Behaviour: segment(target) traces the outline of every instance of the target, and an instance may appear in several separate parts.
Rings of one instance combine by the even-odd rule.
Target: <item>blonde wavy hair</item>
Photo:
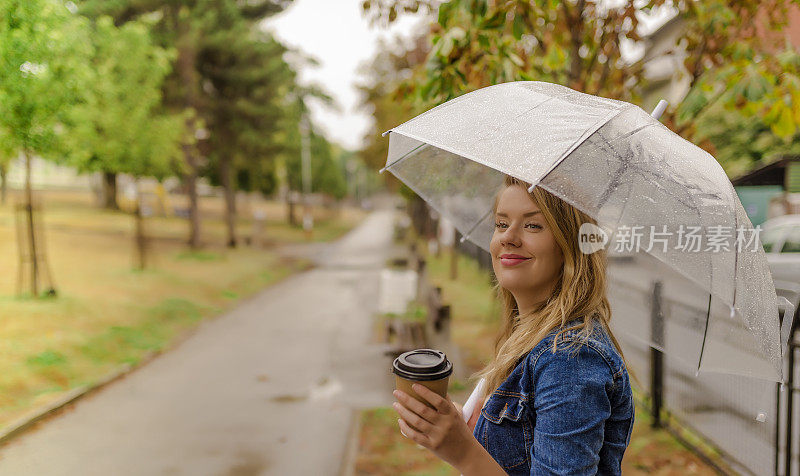
[[[604,327],[621,357],[622,351],[609,326],[611,310],[606,294],[606,276],[607,254],[605,248],[590,254],[583,254],[579,248],[579,228],[584,223],[598,224],[593,218],[551,193],[537,186],[528,195],[539,208],[558,245],[563,252],[564,262],[555,287],[550,297],[525,315],[518,316],[516,302],[511,292],[496,283],[493,289],[502,305],[501,326],[494,343],[494,358],[490,363],[470,377],[477,379],[484,377],[486,382],[483,399],[492,394],[510,374],[522,358],[553,329],[560,328],[552,347],[554,353],[562,333],[572,330],[579,330],[582,337],[590,335],[593,329],[594,317]],[[528,188],[530,184],[506,174],[504,185],[495,197],[492,213],[496,212],[500,194],[506,187],[516,185]],[[577,324],[567,328],[566,323],[574,318],[583,318]]]

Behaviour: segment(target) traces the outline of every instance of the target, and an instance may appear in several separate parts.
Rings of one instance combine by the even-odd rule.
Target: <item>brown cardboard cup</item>
[[[446,399],[450,375],[453,370],[452,364],[443,352],[432,349],[416,349],[402,354],[395,359],[392,366],[392,372],[395,376],[395,388],[402,391],[431,408],[436,408],[423,397],[417,394],[412,388],[413,383],[417,383],[426,387]]]

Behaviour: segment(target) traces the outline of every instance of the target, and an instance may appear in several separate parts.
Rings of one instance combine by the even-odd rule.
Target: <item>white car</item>
[[[760,236],[767,258],[775,286],[777,295],[786,297],[795,307],[795,316],[800,315],[798,308],[800,303],[800,214],[781,216],[768,220],[761,225],[762,230]]]

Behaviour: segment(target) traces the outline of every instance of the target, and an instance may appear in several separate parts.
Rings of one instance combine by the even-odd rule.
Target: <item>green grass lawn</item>
[[[0,429],[33,408],[48,403],[71,389],[96,382],[124,364],[135,364],[151,352],[164,349],[203,319],[220,314],[244,298],[298,270],[306,269],[310,262],[280,258],[271,246],[226,248],[220,200],[208,198],[201,201],[203,249],[190,252],[184,243],[188,230],[187,220],[175,217],[153,217],[147,219],[151,265],[141,272],[134,269],[133,219],[129,213],[105,211],[94,206],[90,194],[71,192],[39,193],[44,202],[42,218],[48,259],[58,294],[55,298],[32,299],[30,295],[16,296],[18,259],[12,200],[0,208],[0,256],[8,272],[0,274],[0,340],[4,343],[0,356]],[[341,210],[337,216],[319,208],[315,213],[315,241],[333,239],[354,226],[366,214],[358,210]],[[264,233],[272,244],[304,241],[303,231],[286,225],[282,203],[258,202],[252,204],[268,211]],[[246,236],[253,223],[243,218],[238,225],[241,234]]]

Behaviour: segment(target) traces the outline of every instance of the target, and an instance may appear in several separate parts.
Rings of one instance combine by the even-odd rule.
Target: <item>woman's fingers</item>
[[[401,432],[407,437],[413,441],[427,448],[427,437],[411,428],[403,419],[398,419],[398,423],[401,429]]]
[[[439,413],[448,414],[451,407],[450,402],[435,392],[420,384],[413,384],[412,388],[416,393],[434,406]]]
[[[437,420],[437,411],[431,408],[418,400],[399,390],[395,390],[393,393],[403,406],[415,413],[427,421],[433,423]]]
[[[431,423],[421,417],[415,413],[411,411],[399,403],[396,402],[392,404],[395,409],[400,415],[403,419],[412,425],[416,428],[425,433],[429,431],[431,427]]]

